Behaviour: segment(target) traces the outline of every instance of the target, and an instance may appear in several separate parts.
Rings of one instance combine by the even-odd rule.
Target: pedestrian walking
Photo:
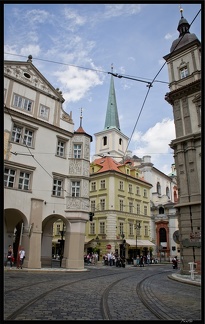
[[[13,258],[13,250],[11,245],[9,245],[7,254],[7,258],[5,262],[5,268],[7,265],[8,260],[10,264],[10,268],[12,268]]]
[[[140,257],[140,267],[144,267],[144,258],[142,254]]]
[[[150,262],[150,255],[148,253],[147,258],[147,263],[149,266]]]
[[[21,270],[24,262],[25,256],[25,252],[24,247],[21,247],[20,251],[19,252],[20,266]]]
[[[172,261],[173,267],[173,269],[178,269],[178,261],[177,256],[175,256]]]

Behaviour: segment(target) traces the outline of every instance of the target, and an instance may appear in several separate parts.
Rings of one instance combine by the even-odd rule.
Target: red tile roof
[[[100,170],[97,171],[97,173],[108,171],[110,170],[115,171],[122,173],[125,173],[120,170],[119,169],[120,166],[122,166],[122,164],[115,161],[113,158],[109,157],[103,157],[94,160],[93,163],[101,167]]]

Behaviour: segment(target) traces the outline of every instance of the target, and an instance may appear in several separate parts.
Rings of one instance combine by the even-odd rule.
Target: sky
[[[181,16],[180,11],[180,3],[164,4],[157,3],[141,4],[137,2],[133,4],[77,4],[61,3],[55,4],[31,3],[27,4],[15,3],[4,3],[4,60],[27,61],[28,55],[32,55],[32,62],[54,88],[59,88],[64,98],[63,109],[68,113],[72,112],[75,131],[80,125],[80,115],[82,110],[82,125],[85,132],[92,136],[93,140],[91,144],[91,161],[95,156],[95,134],[104,130],[109,91],[111,72],[122,75],[122,78],[114,77],[114,81],[121,132],[130,138],[128,150],[140,158],[149,154],[154,167],[167,174],[171,172],[171,166],[174,162],[173,151],[169,145],[175,137],[175,131],[172,106],[165,101],[165,95],[169,90],[168,68],[163,57],[169,53],[173,41],[179,37],[177,27]],[[190,30],[201,42],[201,2],[194,1],[188,4],[181,3],[184,18],[191,24]],[[146,85],[155,79],[151,89]],[[137,80],[126,79],[125,75]]]

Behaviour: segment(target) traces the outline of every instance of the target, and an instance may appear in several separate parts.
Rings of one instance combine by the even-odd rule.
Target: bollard
[[[190,265],[190,271],[189,271],[191,274],[191,279],[194,280],[194,273],[198,273],[194,270],[194,265],[196,265],[196,263],[192,262],[187,263]]]

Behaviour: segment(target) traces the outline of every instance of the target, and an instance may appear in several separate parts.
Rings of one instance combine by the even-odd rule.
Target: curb
[[[175,274],[170,274],[172,275],[168,275],[168,279],[169,278],[176,281],[182,282],[188,284],[197,286],[201,286],[201,281],[195,281],[191,279],[187,278],[183,278],[183,275],[180,276]]]

